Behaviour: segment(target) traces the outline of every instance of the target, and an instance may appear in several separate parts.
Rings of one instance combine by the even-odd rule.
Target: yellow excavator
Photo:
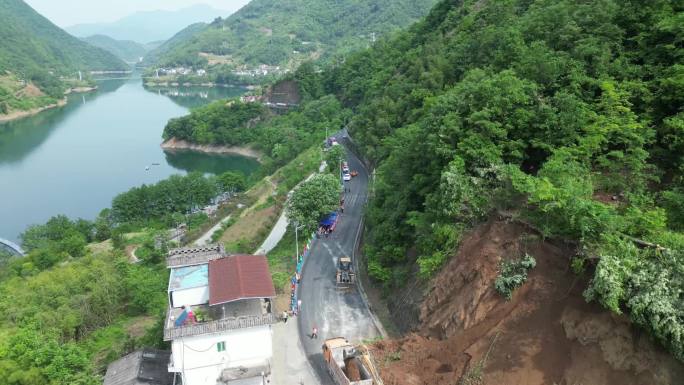
[[[347,256],[342,256],[338,258],[336,280],[338,286],[349,286],[355,284],[355,274],[353,270],[353,267],[351,258]]]

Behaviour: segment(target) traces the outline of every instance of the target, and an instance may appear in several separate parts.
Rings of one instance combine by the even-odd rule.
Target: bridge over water
[[[13,251],[18,254],[23,256],[24,255],[24,251],[23,250],[20,246],[13,242],[2,238],[0,238],[0,244],[5,246]]]

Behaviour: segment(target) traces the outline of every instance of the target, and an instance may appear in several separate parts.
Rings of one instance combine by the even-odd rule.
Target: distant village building
[[[255,95],[246,95],[241,97],[241,101],[244,103],[253,103],[258,102],[262,99],[259,96]]]
[[[164,327],[164,341],[171,341],[172,349],[168,370],[176,376],[177,383],[188,385],[230,385],[235,384],[264,385],[270,382],[272,353],[272,326],[277,320],[272,308],[275,291],[265,256],[241,255],[227,255],[220,244],[204,247],[193,247],[170,250],[167,259],[167,266],[170,270],[168,293],[169,307]]]

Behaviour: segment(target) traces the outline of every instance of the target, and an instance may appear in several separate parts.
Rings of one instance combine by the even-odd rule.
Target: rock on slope
[[[581,295],[586,281],[570,272],[569,261],[573,254],[571,249],[546,242],[522,225],[500,221],[492,221],[474,230],[463,242],[457,254],[434,280],[421,309],[421,330],[400,340],[379,342],[374,347],[386,385],[451,384],[495,384],[624,385],[677,384],[684,376],[684,365],[671,357],[645,335],[631,326],[625,317],[616,316],[593,304],[587,304]],[[530,273],[527,283],[515,292],[511,301],[507,301],[494,290],[493,285],[502,259],[518,258],[526,252],[536,258],[538,264]]]

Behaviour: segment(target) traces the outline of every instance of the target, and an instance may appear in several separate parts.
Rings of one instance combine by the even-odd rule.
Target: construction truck
[[[327,339],[322,346],[323,356],[329,373],[337,385],[374,385],[374,376],[368,366],[367,361],[361,353],[344,338],[340,337]]]
[[[347,256],[342,256],[338,258],[336,278],[337,285],[353,285],[355,282],[355,272],[354,274],[351,258]]]

